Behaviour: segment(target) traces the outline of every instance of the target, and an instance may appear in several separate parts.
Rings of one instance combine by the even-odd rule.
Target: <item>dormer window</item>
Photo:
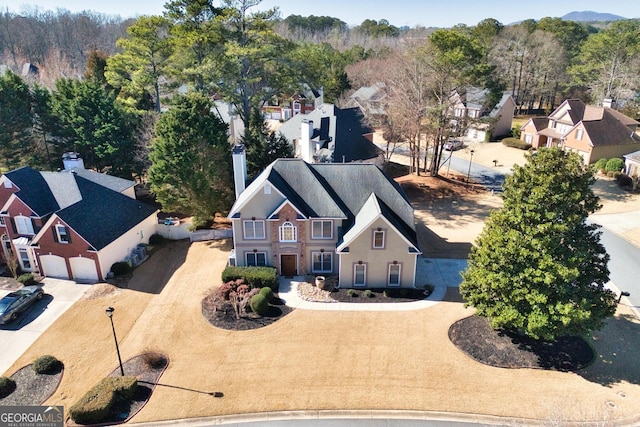
[[[71,242],[70,235],[68,230],[65,226],[61,224],[57,224],[56,226],[55,224],[55,234],[57,238],[57,242],[64,244],[72,243]]]
[[[297,242],[297,227],[292,224],[291,222],[287,221],[282,224],[279,228],[279,232],[280,242]]]

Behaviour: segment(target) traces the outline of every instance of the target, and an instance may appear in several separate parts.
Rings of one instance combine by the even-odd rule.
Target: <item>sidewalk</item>
[[[336,302],[337,303],[316,302],[306,301],[300,298],[297,291],[297,285],[305,279],[301,275],[292,279],[280,278],[279,296],[287,306],[300,309],[327,311],[403,311],[416,310],[431,307],[444,299],[447,287],[458,287],[461,282],[460,273],[467,267],[467,259],[444,259],[419,257],[416,274],[417,278],[426,278],[425,283],[418,282],[417,285],[429,284],[435,287],[433,291],[425,300],[412,302],[394,303],[369,303],[365,304]]]

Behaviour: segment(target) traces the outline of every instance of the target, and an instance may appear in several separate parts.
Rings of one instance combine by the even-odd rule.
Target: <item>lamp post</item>
[[[116,349],[118,357],[120,370],[122,376],[124,376],[124,372],[121,357],[117,340],[116,334],[112,317],[115,310],[113,307],[108,307],[105,311],[110,320],[112,328],[115,344]]]
[[[619,296],[617,301],[619,304],[623,296],[628,297],[630,296],[630,293],[626,291],[622,291]]]
[[[467,187],[469,186],[470,180],[470,174],[472,162],[473,155],[474,153],[474,149],[470,150],[470,158],[468,171],[467,178]]]

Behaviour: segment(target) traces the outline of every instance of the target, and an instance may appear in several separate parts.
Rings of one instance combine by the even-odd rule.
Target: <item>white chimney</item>
[[[247,178],[246,153],[244,144],[235,144],[232,151],[233,169],[235,190],[236,200],[243,191],[244,191],[246,183]]]
[[[615,109],[616,107],[616,102],[615,100],[610,98],[605,98],[607,99],[603,99],[602,106],[607,108],[611,108]]]
[[[300,151],[301,158],[308,163],[313,163],[313,157],[314,151],[311,139],[313,135],[313,121],[309,120],[303,120],[301,123]]]
[[[79,153],[75,152],[67,152],[62,155],[64,170],[69,171],[76,169],[85,169],[84,164],[82,159]]]

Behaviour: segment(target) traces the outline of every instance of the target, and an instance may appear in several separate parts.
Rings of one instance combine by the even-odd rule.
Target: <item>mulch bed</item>
[[[55,391],[59,385],[63,375],[64,369],[61,365],[57,372],[50,374],[38,374],[34,371],[32,363],[23,367],[10,376],[16,383],[16,388],[12,393],[0,400],[0,406],[38,406],[43,404]]]
[[[135,376],[138,381],[138,385],[135,395],[131,401],[121,401],[115,406],[110,418],[103,421],[103,425],[109,425],[125,423],[138,413],[146,404],[151,397],[153,391],[158,383],[159,379],[166,369],[169,363],[168,356],[158,352],[147,352],[134,357],[122,363],[125,376]],[[108,376],[117,376],[121,375],[120,368],[116,367]],[[68,418],[66,426],[80,426],[69,419]]]
[[[276,295],[270,303],[268,311],[265,316],[260,316],[250,312],[239,319],[237,319],[231,304],[227,302],[221,308],[216,309],[214,302],[214,294],[212,293],[203,299],[202,304],[202,313],[209,323],[216,327],[227,330],[234,330],[239,331],[250,330],[268,326],[293,311],[291,307],[286,306],[282,300]]]
[[[495,367],[510,368],[533,368],[562,371],[577,371],[591,364],[595,358],[595,353],[591,346],[581,337],[565,337],[552,341],[537,340],[508,331],[492,329],[486,318],[475,315],[455,322],[449,329],[449,337],[453,344],[473,359],[481,363]]]
[[[330,298],[338,302],[353,303],[399,303],[419,301],[426,299],[429,295],[429,291],[424,289],[406,288],[399,288],[369,289],[370,292],[365,293],[366,289],[345,289],[340,288],[332,290],[329,294]]]

